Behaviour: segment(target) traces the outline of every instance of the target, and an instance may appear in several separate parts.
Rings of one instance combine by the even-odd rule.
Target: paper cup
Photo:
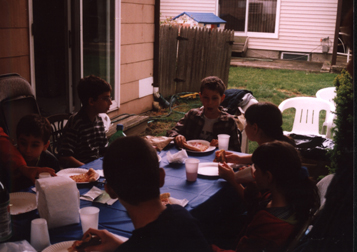
[[[31,221],[31,244],[37,251],[41,251],[50,245],[49,235],[47,223],[46,219],[40,218],[38,218]]]
[[[198,168],[200,160],[198,159],[193,158],[189,158],[185,160],[186,173],[187,181],[193,182],[196,181],[197,177]]]
[[[39,179],[44,178],[46,178],[51,177],[50,173],[46,172],[43,172],[39,174]]]
[[[248,167],[235,173],[235,178],[236,182],[240,183],[244,183],[251,182],[255,180],[254,177],[254,171],[251,165],[250,167]]]
[[[98,229],[99,213],[99,208],[95,207],[85,207],[79,210],[82,228],[83,233],[85,233],[89,228]]]
[[[226,134],[219,134],[218,137],[218,145],[219,149],[228,150],[229,144],[230,135]]]

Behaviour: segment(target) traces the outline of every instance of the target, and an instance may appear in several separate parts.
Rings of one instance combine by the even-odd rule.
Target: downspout
[[[155,87],[159,87],[158,79],[159,75],[159,44],[160,24],[160,0],[155,0],[154,20],[154,30],[155,28],[154,37],[154,62],[153,77],[154,81],[153,86]]]

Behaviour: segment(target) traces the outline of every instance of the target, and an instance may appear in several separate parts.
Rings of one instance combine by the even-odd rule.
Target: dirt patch
[[[283,89],[277,89],[277,91],[279,91],[283,93],[288,95],[289,96],[302,96],[302,94],[300,92],[296,91],[287,90]]]

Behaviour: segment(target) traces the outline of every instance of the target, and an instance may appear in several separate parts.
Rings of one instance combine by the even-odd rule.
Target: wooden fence
[[[234,32],[231,30],[225,30],[198,28],[182,28],[178,26],[160,26],[159,73],[158,80],[160,93],[166,98],[176,93],[185,92],[195,92],[199,91],[201,80],[205,77],[214,75],[220,77],[227,85],[231,56],[231,50],[234,37]]]

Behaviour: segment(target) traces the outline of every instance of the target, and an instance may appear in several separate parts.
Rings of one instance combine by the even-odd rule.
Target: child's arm
[[[251,157],[252,159],[252,155],[243,155],[235,154],[231,152],[226,151],[225,154],[226,159],[228,163],[245,164],[251,164],[252,162]]]
[[[236,182],[234,172],[232,168],[224,162],[225,163],[219,163],[218,167],[219,169],[219,176],[226,180],[229,183],[233,186],[242,199],[244,199],[244,188],[241,184]]]
[[[59,157],[59,160],[64,167],[78,167],[83,165],[85,164],[81,162],[72,156],[61,156],[63,157]]]

